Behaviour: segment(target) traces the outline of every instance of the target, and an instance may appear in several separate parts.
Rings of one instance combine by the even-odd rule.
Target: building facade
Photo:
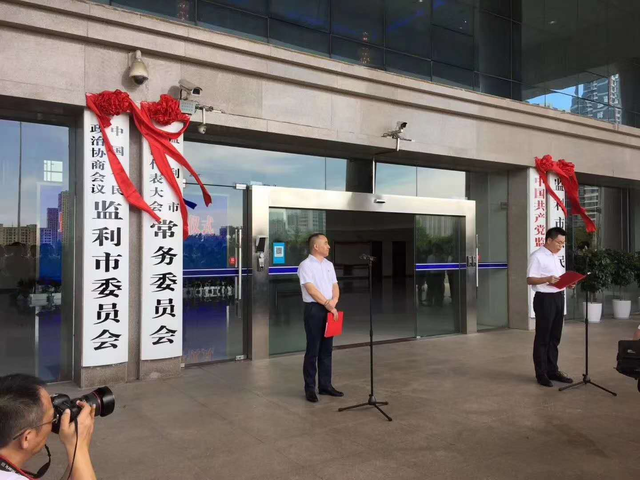
[[[0,161],[0,311],[5,312],[0,350],[1,370],[33,372],[49,381],[73,380],[84,386],[179,374],[184,365],[216,361],[264,358],[305,348],[296,265],[305,257],[307,236],[321,230],[329,236],[350,322],[338,346],[358,345],[367,339],[368,266],[358,259],[362,252],[378,257],[372,268],[376,340],[388,341],[507,328],[531,329],[525,274],[530,241],[531,170],[535,158],[548,154],[575,163],[581,185],[581,201],[599,230],[590,240],[596,246],[631,251],[640,250],[640,50],[635,22],[640,16],[638,2],[617,0],[374,0],[175,0],[160,2],[141,0],[0,0],[0,61],[10,67],[0,70],[0,139],[5,149]],[[93,246],[88,240],[85,194],[92,189],[84,174],[92,162],[87,156],[86,94],[122,89],[136,102],[156,102],[163,93],[179,98],[181,78],[201,88],[201,95],[190,98],[213,111],[196,110],[182,143],[183,153],[212,193],[213,204],[205,209],[196,183],[187,174],[183,196],[197,205],[188,212],[189,237],[183,242],[181,260],[182,304],[179,312],[182,355],[149,359],[143,351],[144,213],[130,208],[126,229],[127,278],[125,353],[118,362],[94,366],[84,362],[92,345],[117,345],[83,337],[92,321],[84,309],[93,292],[86,282]],[[131,120],[127,149],[129,175],[140,191],[143,187],[144,144]],[[129,78],[129,67],[138,49],[148,70],[148,80],[140,87]],[[588,235],[580,217],[568,217],[568,252]],[[97,324],[125,318],[102,304]],[[580,318],[579,298],[568,297],[568,318]]]

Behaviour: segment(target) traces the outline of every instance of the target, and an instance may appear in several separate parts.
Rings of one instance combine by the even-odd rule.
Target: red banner
[[[592,233],[596,231],[596,227],[594,223],[580,204],[579,195],[579,184],[576,177],[574,164],[564,160],[554,161],[551,155],[546,155],[541,158],[535,158],[536,168],[540,175],[549,193],[558,203],[568,218],[568,214],[566,206],[558,197],[548,183],[547,174],[551,172],[557,174],[565,190],[566,195],[571,203],[573,215],[581,215],[585,223],[587,232]]]

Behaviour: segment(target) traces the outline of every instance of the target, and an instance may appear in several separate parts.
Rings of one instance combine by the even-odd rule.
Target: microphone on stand
[[[359,258],[367,261],[372,262],[376,261],[376,257],[366,254],[361,254]]]

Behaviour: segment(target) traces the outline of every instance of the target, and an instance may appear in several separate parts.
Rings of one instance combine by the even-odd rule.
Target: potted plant
[[[619,319],[629,319],[631,311],[631,301],[624,299],[623,289],[634,281],[635,267],[635,254],[617,250],[610,249],[605,252],[609,257],[611,262],[612,272],[611,282],[613,286],[617,287],[618,298],[613,298],[613,306],[614,318]]]
[[[589,274],[580,284],[581,292],[587,292],[588,296],[588,309],[590,323],[599,323],[602,316],[602,303],[595,302],[597,293],[611,286],[612,272],[610,257],[604,251],[588,249],[577,251],[574,258],[576,271],[584,275]],[[587,307],[586,303],[583,303],[583,310],[586,315]]]

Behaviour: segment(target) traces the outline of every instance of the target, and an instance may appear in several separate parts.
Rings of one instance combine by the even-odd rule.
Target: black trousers
[[[322,305],[315,303],[305,303],[304,316],[304,321],[307,343],[303,366],[303,371],[305,390],[315,390],[316,384],[316,372],[318,375],[318,384],[320,389],[326,389],[331,386],[332,370],[332,356],[333,338],[325,338],[324,336],[328,312]]]
[[[561,339],[564,316],[564,292],[552,293],[544,293],[536,292],[534,299],[534,309],[536,321],[536,330],[533,349],[533,359],[535,368],[536,376],[543,375],[552,375],[558,372],[558,349]]]

